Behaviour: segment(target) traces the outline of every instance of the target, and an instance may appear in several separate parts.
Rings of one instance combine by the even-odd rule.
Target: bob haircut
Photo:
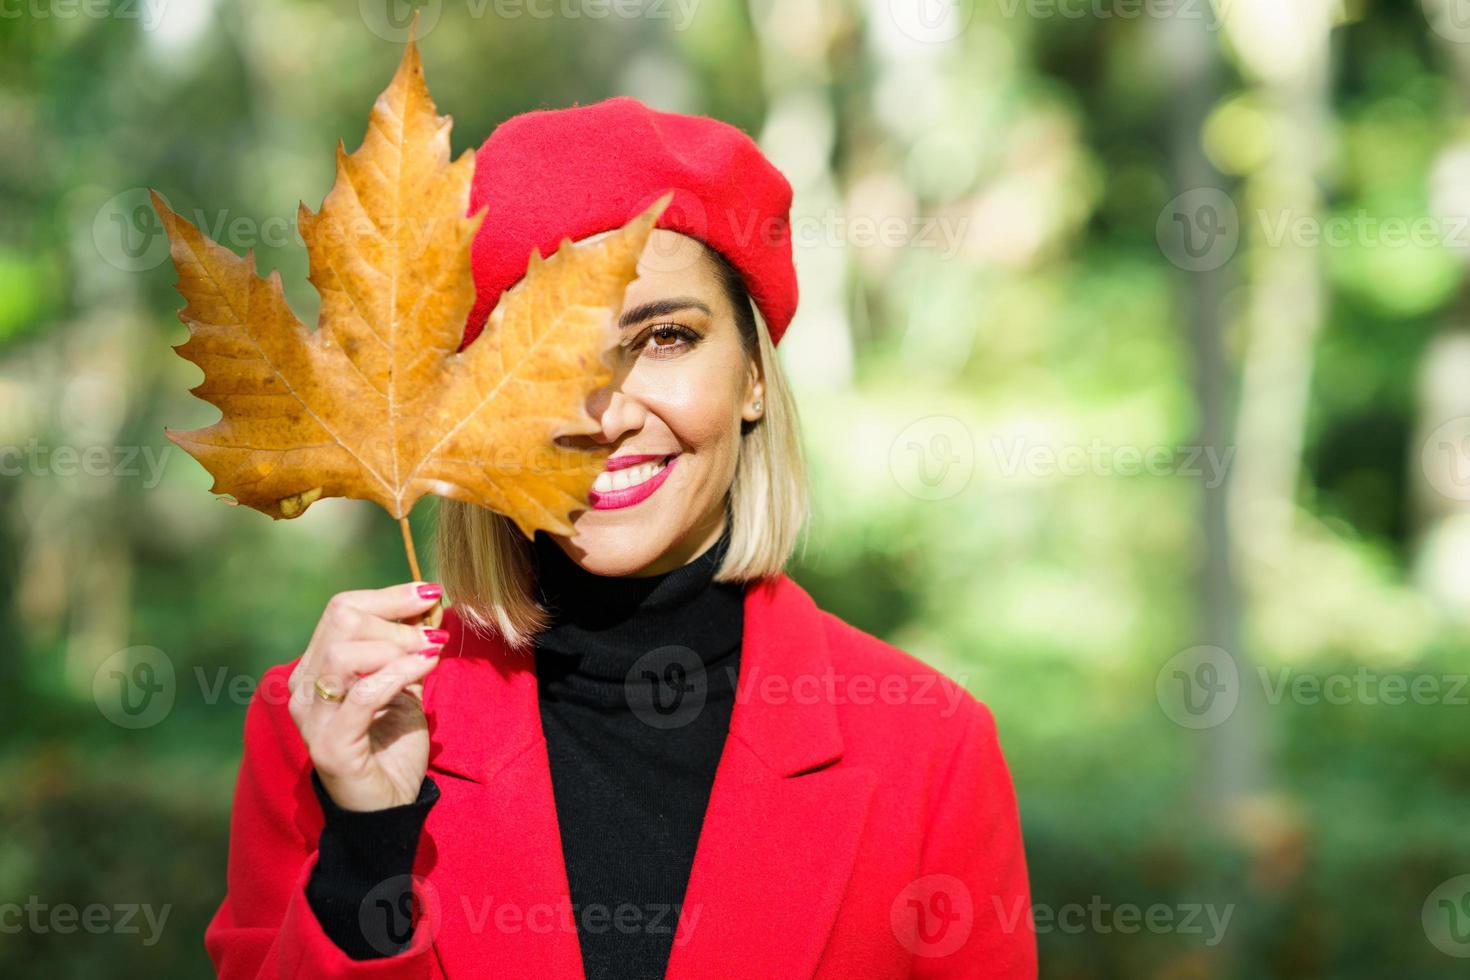
[[[764,388],[762,417],[743,423],[736,472],[726,498],[727,519],[731,522],[729,547],[713,579],[723,582],[750,582],[781,573],[800,540],[804,549],[810,502],[797,408],[763,318],[752,301],[738,270],[716,250],[706,244],[703,251],[711,260],[735,314],[747,366],[758,357]],[[525,653],[551,616],[535,598],[531,543],[509,518],[472,504],[441,497],[439,501],[435,555],[446,597],[466,624],[481,633],[498,634],[511,649]]]

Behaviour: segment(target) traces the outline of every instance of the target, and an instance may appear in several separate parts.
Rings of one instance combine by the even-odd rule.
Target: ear
[[[760,364],[758,359],[753,358],[750,363],[747,375],[746,390],[741,415],[742,419],[748,422],[752,422],[761,417],[765,412],[764,395],[764,388]]]

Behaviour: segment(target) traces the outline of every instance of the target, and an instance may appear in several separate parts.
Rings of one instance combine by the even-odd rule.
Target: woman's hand
[[[443,593],[438,585],[410,583],[383,589],[341,592],[330,598],[306,650],[289,679],[290,713],[301,733],[319,777],[334,802],[344,810],[375,811],[415,801],[428,768],[429,732],[421,701],[423,678],[437,665],[447,632],[395,622],[427,612]],[[342,697],[324,698],[317,684],[329,694]]]

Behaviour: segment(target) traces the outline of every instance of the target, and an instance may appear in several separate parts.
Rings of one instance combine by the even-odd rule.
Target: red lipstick
[[[679,455],[675,454],[667,457],[667,463],[652,477],[639,484],[616,490],[606,491],[590,490],[589,501],[594,510],[618,509],[635,505],[650,497],[667,479],[677,462]],[[605,464],[605,471],[613,471],[648,462],[653,462],[666,458],[664,455],[645,455],[624,456],[609,460]]]

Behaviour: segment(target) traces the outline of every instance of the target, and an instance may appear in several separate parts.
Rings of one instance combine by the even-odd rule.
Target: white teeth
[[[605,471],[599,475],[592,488],[601,494],[625,489],[645,482],[653,477],[665,467],[665,461],[660,460],[613,471]]]

